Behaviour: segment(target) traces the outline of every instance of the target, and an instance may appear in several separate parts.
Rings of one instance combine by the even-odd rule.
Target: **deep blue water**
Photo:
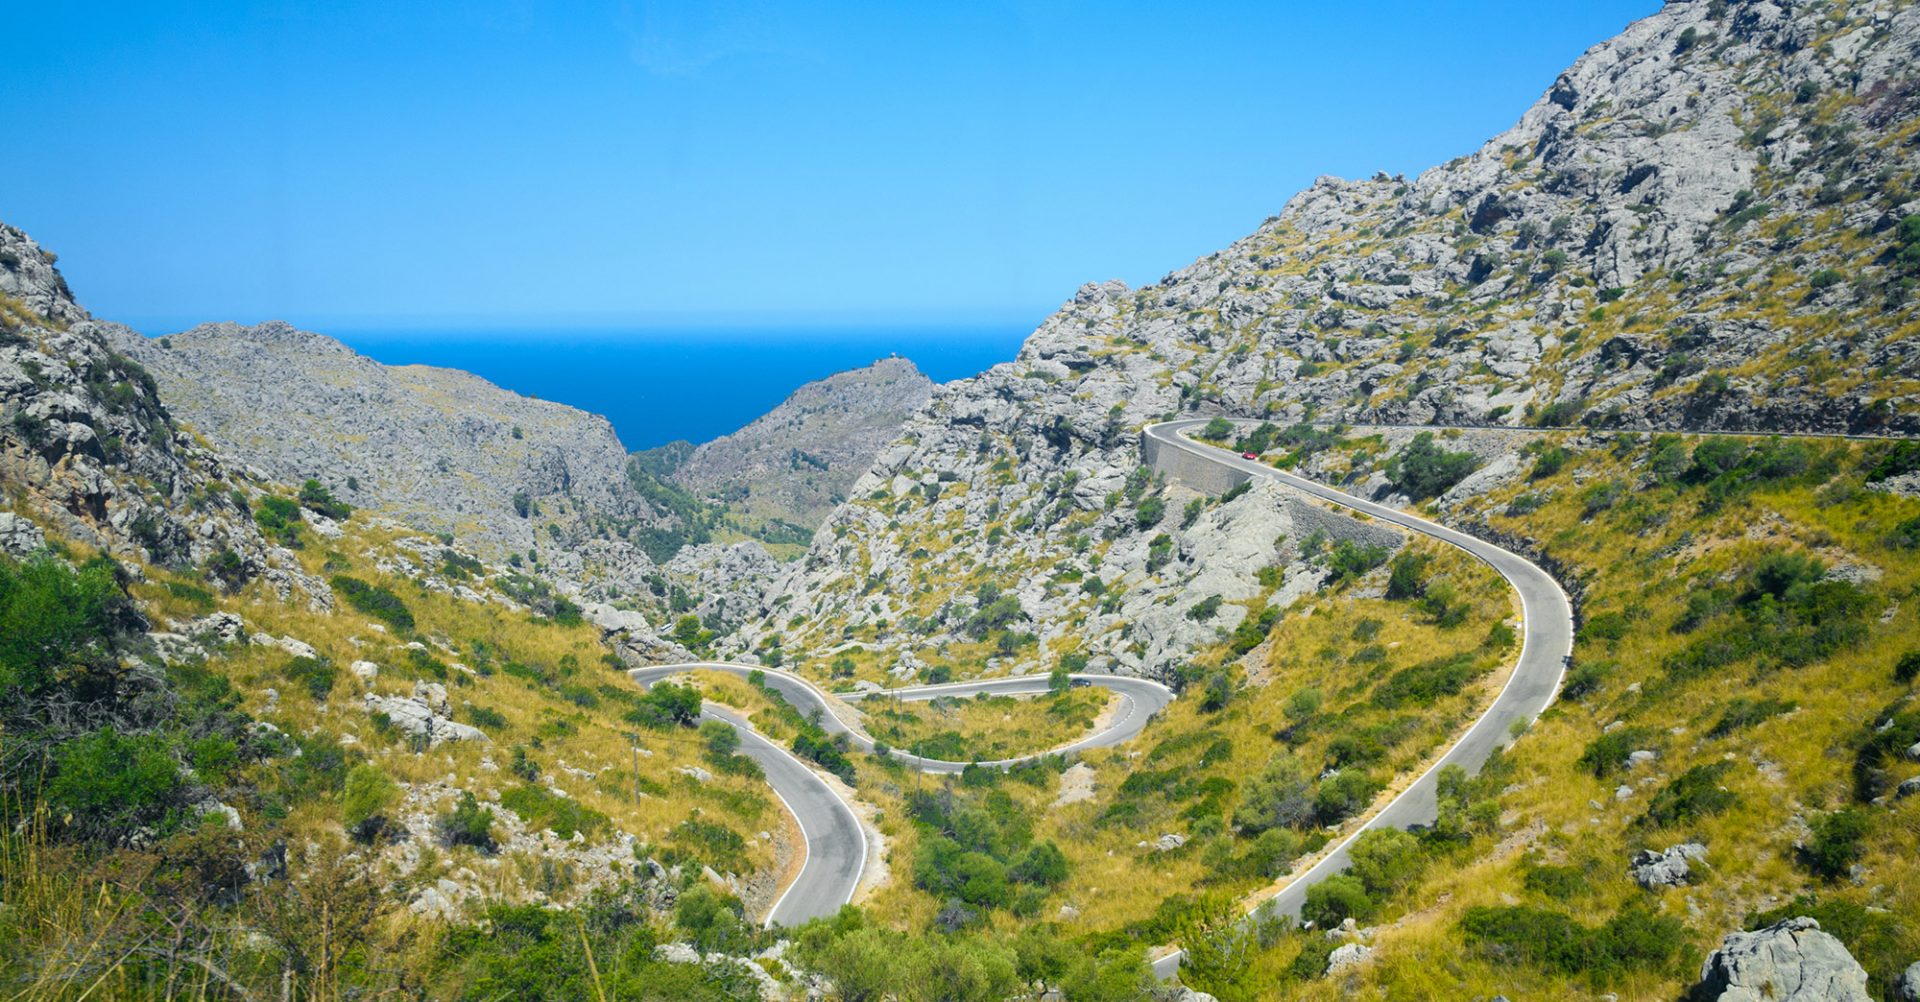
[[[700,442],[734,431],[777,405],[802,384],[895,354],[908,358],[936,382],[973,376],[994,364],[1013,359],[1031,326],[1005,324],[959,328],[846,328],[666,329],[455,332],[429,330],[325,329],[356,350],[386,364],[426,364],[467,370],[515,392],[567,404],[608,417],[628,450],[644,449],[677,439]]]

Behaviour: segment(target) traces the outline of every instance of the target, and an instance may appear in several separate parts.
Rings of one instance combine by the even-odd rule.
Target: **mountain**
[[[1826,5],[1676,1],[1580,57],[1512,127],[1473,153],[1410,178],[1320,179],[1247,237],[1144,288],[1089,283],[1029,338],[1016,361],[945,387],[883,452],[768,604],[804,613],[800,627],[769,623],[740,639],[742,650],[774,640],[823,655],[863,628],[889,656],[961,641],[986,567],[1000,591],[1018,594],[1028,630],[1041,638],[1015,660],[1046,665],[1052,638],[1085,637],[1097,665],[1163,674],[1195,632],[1163,611],[1216,556],[1207,543],[1138,513],[1138,428],[1165,415],[1216,412],[1291,424],[1316,422],[1872,433],[1920,430],[1920,343],[1912,338],[1920,230],[1900,222],[1920,210],[1913,149],[1920,90],[1911,73],[1920,14],[1906,4]],[[1118,598],[1061,587],[1061,578],[1094,575],[1127,585]],[[1492,438],[1477,446],[1484,464],[1512,448]],[[1156,560],[1151,543],[1164,534],[1172,556]],[[1260,587],[1245,573],[1235,587],[1249,595]]]
[[[935,386],[907,359],[891,358],[803,385],[778,406],[740,430],[698,446],[673,469],[671,479],[695,494],[721,500],[754,516],[808,528],[816,527],[845,496],[882,447],[894,440],[907,419],[929,401]]]
[[[217,582],[232,589],[257,578],[269,582],[284,600],[299,594],[309,601],[330,605],[331,597],[284,549],[268,543],[250,517],[242,485],[257,487],[240,469],[175,426],[153,377],[136,362],[113,349],[134,333],[117,325],[93,319],[74,299],[51,254],[18,229],[0,224],[0,415],[0,480],[8,485],[10,513],[4,513],[6,551],[19,556],[40,546],[48,533],[127,558],[172,568],[218,568]]]
[[[150,371],[171,411],[221,452],[244,460],[269,479],[295,484],[312,477],[349,502],[379,511],[423,530],[451,533],[472,550],[494,560],[534,558],[554,577],[579,582],[637,583],[652,567],[637,541],[641,533],[679,525],[680,515],[645,498],[627,478],[628,458],[607,419],[559,404],[527,398],[462,371],[423,366],[388,366],[359,354],[332,338],[275,322],[252,327],[213,323],[155,340],[121,329],[114,346]]]

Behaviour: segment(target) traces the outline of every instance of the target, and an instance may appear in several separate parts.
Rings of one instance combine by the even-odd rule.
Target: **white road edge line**
[[[1372,815],[1375,819],[1361,825],[1324,853],[1320,861],[1276,891],[1274,897],[1296,885],[1309,880],[1326,867],[1359,836],[1375,827],[1377,821],[1445,764],[1448,757],[1491,720],[1499,703],[1520,676],[1519,667],[1537,633],[1526,626],[1531,615],[1523,588],[1490,560],[1466,546],[1446,537],[1448,533],[1460,535],[1510,555],[1533,567],[1552,583],[1571,609],[1571,599],[1553,576],[1525,557],[1496,544],[1438,524],[1422,517],[1355,498],[1384,512],[1390,512],[1385,519],[1448,544],[1469,554],[1496,571],[1520,597],[1522,608],[1522,646],[1514,661],[1515,668],[1502,688],[1469,730],[1412,782]],[[1383,517],[1364,508],[1288,482],[1292,480],[1340,495],[1345,493],[1234,454],[1231,459],[1238,462],[1220,463],[1221,458],[1210,454],[1215,448],[1190,440],[1178,426],[1170,430],[1171,440],[1154,433],[1166,424],[1182,424],[1178,421],[1147,426],[1146,434],[1199,459],[1269,478],[1312,496],[1372,517]],[[1546,703],[1528,719],[1529,727],[1555,700],[1566,673],[1566,662],[1563,658]],[[1156,960],[1156,965],[1184,957],[1184,949],[1179,949]],[[1255,915],[1271,901],[1271,896],[1248,910],[1248,917]],[[1419,526],[1427,526],[1440,532],[1429,531]]]

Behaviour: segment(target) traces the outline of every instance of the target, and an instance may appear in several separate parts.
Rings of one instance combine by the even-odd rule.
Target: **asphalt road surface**
[[[771,786],[801,827],[806,855],[801,871],[770,909],[766,924],[790,926],[833,914],[852,898],[868,862],[868,846],[857,816],[828,783],[794,755],[758,734],[742,719],[721,705],[706,703],[701,717],[729,722],[741,733],[741,751],[761,764]],[[1032,675],[829,696],[810,681],[782,670],[725,662],[694,662],[633,669],[628,674],[643,687],[692,670],[711,670],[747,677],[759,671],[765,682],[804,715],[813,716],[828,733],[844,733],[855,747],[870,753],[876,745],[868,735],[848,725],[828,706],[830,697],[853,703],[868,698],[927,700],[943,696],[968,697],[983,693],[1003,694],[1044,693],[1050,684],[1049,675]],[[1065,747],[1016,758],[978,763],[985,766],[1006,767],[1047,754],[1067,754],[1122,743],[1140,732],[1153,715],[1175,698],[1167,687],[1148,680],[1108,675],[1073,675],[1077,679],[1114,691],[1123,701],[1104,728]],[[959,773],[969,763],[927,759],[892,748],[890,755],[920,770],[932,773]]]
[[[1522,600],[1523,646],[1508,682],[1482,716],[1447,753],[1384,808],[1340,842],[1315,865],[1259,908],[1267,913],[1298,918],[1307,888],[1349,866],[1348,847],[1361,832],[1377,828],[1405,828],[1433,823],[1437,815],[1436,798],[1437,776],[1442,767],[1455,764],[1475,773],[1493,751],[1509,741],[1516,722],[1530,724],[1555,698],[1572,649],[1573,627],[1571,601],[1552,576],[1527,559],[1488,542],[1397,509],[1367,501],[1230,452],[1190,440],[1184,434],[1207,423],[1207,419],[1187,419],[1148,426],[1143,433],[1165,448],[1174,448],[1256,477],[1268,478],[1340,506],[1459,547],[1491,566],[1508,581]],[[1177,951],[1154,961],[1155,973],[1164,980],[1176,974],[1183,954]]]

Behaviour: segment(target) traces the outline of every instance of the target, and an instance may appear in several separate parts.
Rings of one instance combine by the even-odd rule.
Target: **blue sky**
[[[9,154],[0,160],[0,216],[59,252],[74,288],[93,312],[156,332],[207,320],[289,319],[303,326],[577,326],[661,323],[1034,323],[1087,280],[1150,281],[1245,234],[1319,174],[1411,173],[1470,150],[1511,123],[1578,54],[1658,6],[1652,1],[1325,4],[925,4],[354,2],[333,3],[31,4],[11,9],[0,86],[9,107]]]

